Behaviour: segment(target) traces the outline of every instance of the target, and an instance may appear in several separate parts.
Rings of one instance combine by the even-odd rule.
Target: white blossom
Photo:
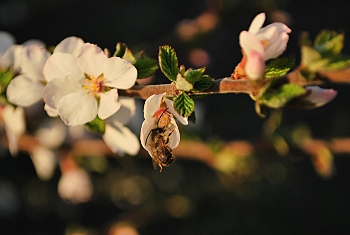
[[[50,111],[56,110],[61,119],[68,125],[82,125],[93,120],[97,114],[99,118],[105,119],[117,112],[121,105],[118,101],[118,94],[117,89],[127,89],[134,85],[137,75],[137,70],[129,61],[116,57],[108,58],[105,54],[98,46],[88,43],[84,43],[76,38],[70,36],[69,40],[63,40],[57,47],[57,49],[47,61],[44,67],[44,73],[45,77],[48,81],[43,93],[43,97],[46,105],[50,107]]]

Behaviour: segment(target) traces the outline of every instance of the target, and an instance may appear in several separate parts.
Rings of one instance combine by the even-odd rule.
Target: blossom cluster
[[[58,140],[53,143],[47,141],[46,137],[40,137],[38,146],[31,150],[30,154],[39,176],[43,179],[49,178],[52,171],[52,167],[55,163],[55,151],[70,134],[68,129],[72,127],[78,127],[101,121],[103,124],[102,137],[107,146],[115,153],[135,155],[139,152],[140,144],[151,156],[155,168],[167,166],[175,160],[172,150],[177,147],[180,141],[180,133],[176,120],[184,125],[188,124],[187,117],[182,117],[174,107],[174,101],[163,95],[154,94],[147,99],[144,106],[144,120],[141,128],[140,139],[126,126],[129,120],[134,116],[136,109],[135,100],[131,98],[118,96],[118,90],[125,90],[131,88],[135,83],[138,76],[138,71],[130,57],[111,56],[98,46],[84,41],[80,38],[73,36],[66,38],[56,45],[52,51],[48,51],[44,43],[36,40],[30,40],[20,45],[15,44],[14,38],[6,32],[0,32],[0,72],[12,71],[13,77],[6,85],[6,96],[7,102],[1,104],[0,114],[8,137],[10,153],[14,156],[18,151],[18,139],[26,131],[25,114],[25,109],[40,104],[50,118],[58,117],[53,126],[60,126],[57,132],[38,130],[36,136],[51,135],[50,139]],[[239,36],[239,41],[243,56],[241,61],[236,67],[231,77],[233,80],[246,79],[255,84],[265,84],[266,61],[279,57],[285,50],[292,30],[283,23],[276,22],[263,27],[265,20],[265,13],[261,13],[254,18],[248,30],[242,31]],[[91,196],[92,186],[87,176],[76,164],[65,158],[62,162],[62,179],[59,185],[62,197],[79,202],[85,201]],[[337,92],[330,89],[322,89],[316,86],[305,87],[305,92],[297,98],[316,107],[325,104],[336,96]],[[182,95],[186,98],[193,88],[193,84],[202,85],[204,90],[212,84],[212,79],[203,75],[204,69],[196,70],[190,69],[187,75],[191,74],[192,84],[187,80],[175,73],[173,81],[179,90],[181,80],[186,85],[190,85],[192,89],[183,89]],[[79,187],[84,187],[85,191],[85,194],[76,193]],[[206,78],[207,85],[197,79],[202,77]],[[76,178],[70,183],[66,178]],[[84,182],[82,186],[78,186],[79,182]]]

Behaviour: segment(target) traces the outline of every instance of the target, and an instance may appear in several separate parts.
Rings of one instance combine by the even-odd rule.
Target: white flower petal
[[[64,96],[58,101],[57,106],[58,112],[61,118],[67,126],[68,125],[72,126],[79,125],[83,125],[88,122],[92,121],[97,115],[97,101],[93,95],[88,94],[85,92],[80,92],[78,93],[72,93]]]
[[[40,123],[40,127],[39,128],[36,132],[35,134],[36,138],[41,146],[42,146],[49,149],[56,149],[63,144],[64,141],[66,137],[66,127],[60,119],[49,119],[49,121],[42,123]]]
[[[58,192],[61,197],[66,200],[70,201],[74,203],[78,203],[87,202],[91,198],[93,191],[93,186],[89,177],[86,171],[80,168],[76,168],[78,169],[73,169],[63,173],[60,178],[58,184]]]
[[[258,33],[259,30],[263,25],[265,21],[266,17],[265,13],[261,13],[257,15],[253,20],[249,28],[248,32],[255,34]]]
[[[7,99],[12,103],[18,105],[18,106],[27,107],[35,103],[41,99],[44,87],[44,85],[38,81],[34,81],[24,75],[19,75],[14,78],[10,83],[7,88]]]
[[[242,31],[240,34],[239,39],[240,46],[242,47],[246,55],[250,54],[253,50],[260,54],[260,55],[264,55],[264,48],[262,44],[258,38],[253,34],[246,31]]]
[[[45,104],[44,106],[44,110],[45,110],[49,117],[57,117],[58,115],[58,110],[50,107],[49,105]]]
[[[45,79],[43,73],[43,69],[44,65],[48,58],[49,58],[50,54],[46,49],[36,45],[31,45],[23,48],[20,55],[19,62],[21,73],[26,75],[32,79],[33,80],[45,81]]]
[[[57,160],[55,154],[50,150],[41,146],[36,146],[30,155],[36,172],[38,176],[41,180],[49,180],[52,176],[54,172],[56,166]]]
[[[108,59],[108,58],[101,49],[97,46],[93,44],[87,43],[85,43],[82,47],[82,51],[79,57],[78,58],[78,65],[81,70],[82,71],[87,74],[96,78],[103,73],[104,64],[105,64]]]
[[[31,39],[29,40],[28,40],[23,43],[22,42],[22,46],[27,46],[34,45],[44,48],[46,48],[46,46],[44,42],[40,40],[36,39]]]
[[[135,155],[139,152],[140,146],[139,141],[135,134],[130,131],[130,129],[124,126],[120,123],[114,123],[114,125],[111,125],[107,124],[103,138],[108,147],[114,152],[117,153],[124,152],[130,155]]]
[[[78,57],[79,56],[81,52],[81,48],[84,43],[84,41],[80,38],[73,36],[69,37],[68,37],[63,40],[55,47],[54,52],[55,53],[59,52],[72,54],[73,55],[76,57]]]
[[[264,74],[265,70],[265,62],[263,57],[258,53],[254,51],[250,51],[252,52],[248,55],[247,56],[247,60],[244,70],[245,68],[245,72],[249,79],[254,80],[256,80],[262,78]]]
[[[0,62],[0,66],[4,68],[8,68],[12,66],[13,70],[16,72],[18,72],[20,70],[19,65],[19,60],[20,56],[19,56],[23,48],[23,46],[21,45],[12,45],[6,50],[5,54],[1,57]]]
[[[19,136],[25,132],[26,127],[25,122],[25,118],[24,109],[20,107],[15,108],[11,105],[6,105],[3,110],[2,112],[2,116],[4,123],[6,132],[8,139],[9,145],[9,149],[12,156],[16,155],[18,151],[18,147],[17,145]]]
[[[104,85],[121,89],[127,89],[133,86],[135,83],[137,76],[137,70],[128,60],[122,59],[118,57],[113,57],[108,59],[104,65],[103,71],[105,80]]]
[[[119,110],[119,109],[121,106],[121,105],[118,101],[118,93],[117,89],[113,89],[105,93],[100,93],[100,98],[98,112],[98,116],[103,120],[109,117]]]
[[[43,96],[44,102],[52,108],[57,110],[57,102],[64,96],[68,94],[83,91],[82,84],[78,81],[80,80],[76,80],[76,77],[70,75],[63,78],[56,78],[47,83],[43,91]]]
[[[144,106],[144,117],[146,120],[151,119],[153,119],[154,114],[160,109],[160,105],[162,101],[163,97],[165,94],[165,93],[161,95],[153,95],[146,99]]]
[[[62,78],[68,75],[71,75],[75,77],[83,79],[84,78],[84,74],[79,68],[77,64],[77,58],[71,54],[58,52],[51,55],[46,62],[43,68],[43,73],[47,81],[50,81],[55,78]]]
[[[319,107],[329,102],[335,98],[338,92],[332,89],[327,89],[321,88],[317,86],[308,86],[307,85],[306,90],[312,91],[311,92],[305,99],[315,104],[315,107]]]

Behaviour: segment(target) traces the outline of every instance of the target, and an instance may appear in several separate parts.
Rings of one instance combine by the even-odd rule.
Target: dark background
[[[108,170],[103,174],[91,172],[95,190],[92,200],[82,204],[73,204],[62,201],[55,190],[60,174],[58,169],[53,178],[45,183],[37,178],[29,157],[24,153],[14,159],[3,149],[0,160],[0,234],[68,234],[69,228],[77,228],[89,234],[105,234],[112,224],[123,221],[131,223],[141,234],[281,234],[350,234],[350,175],[349,170],[350,160],[348,155],[335,155],[336,173],[331,179],[324,179],[316,173],[309,158],[303,154],[287,158],[273,155],[259,156],[262,161],[276,162],[286,168],[286,175],[277,184],[261,176],[262,167],[245,179],[228,185],[224,183],[219,173],[201,162],[186,160],[179,160],[161,173],[152,169],[150,159],[140,157],[108,158]],[[241,57],[238,41],[239,32],[247,28],[256,14],[265,11],[269,18],[277,9],[285,12],[290,18],[291,36],[285,54],[299,54],[298,39],[302,31],[309,31],[311,39],[324,28],[345,32],[345,37],[350,30],[350,1],[282,0],[257,1],[251,0],[192,1],[182,0],[104,0],[100,1],[86,0],[7,0],[0,2],[0,29],[14,35],[18,43],[34,38],[44,41],[48,46],[55,45],[68,36],[74,35],[113,51],[117,42],[124,42],[134,51],[145,49],[147,55],[156,58],[160,44],[168,44],[174,47],[181,63],[189,67],[193,66],[188,58],[189,52],[195,48],[202,48],[211,56],[206,72],[215,78],[229,77]],[[207,97],[198,101],[203,107],[203,126],[193,130],[197,137],[206,140],[217,138],[227,141],[234,140],[255,140],[260,137],[265,120],[255,114],[253,101],[246,95],[220,95]],[[288,127],[301,123],[307,123],[316,138],[350,137],[349,87],[345,85],[334,85],[339,95],[330,104],[312,111],[284,109],[282,125]],[[189,42],[181,41],[175,33],[180,20],[195,18],[208,9],[218,8],[221,21],[215,29]],[[135,206],[125,198],[116,199],[108,195],[106,187],[114,187],[124,180],[136,180],[140,177],[148,183],[142,188],[143,202]],[[171,208],[178,208],[185,200],[186,210],[180,217],[171,212]],[[168,83],[163,75],[158,72],[152,83]],[[345,40],[344,54],[350,54],[350,40]]]

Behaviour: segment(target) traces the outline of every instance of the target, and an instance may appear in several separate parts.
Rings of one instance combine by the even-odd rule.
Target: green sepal
[[[264,77],[268,79],[281,77],[286,75],[289,70],[293,67],[295,63],[295,59],[294,56],[289,56],[291,57],[283,57],[272,60],[266,65],[265,73]]]
[[[95,118],[95,119],[85,124],[86,127],[91,131],[96,133],[103,134],[105,133],[105,127],[106,125],[105,120],[103,120],[98,117]]]
[[[201,76],[200,80],[199,80],[194,83],[192,91],[198,92],[206,90],[210,88],[213,84],[214,79],[207,75],[202,75],[204,76]]]
[[[11,81],[13,79],[14,75],[13,71],[9,69],[5,70],[0,70],[0,94],[4,93],[5,92],[8,85]]]
[[[118,42],[116,47],[116,51],[114,55],[115,57],[119,57],[125,59],[129,61],[133,64],[135,64],[136,60],[136,59],[132,52],[127,46],[125,43],[122,43]]]
[[[293,84],[289,84],[287,83],[273,89],[271,88],[266,89],[264,93],[260,96],[258,100],[259,104],[262,104],[271,108],[280,108],[293,99],[300,96],[305,94],[306,92],[305,88],[299,85]]]
[[[141,56],[141,57],[137,59],[134,65],[136,68],[138,73],[137,76],[138,79],[142,78],[146,78],[154,74],[158,67],[157,61],[151,58],[143,56]]]
[[[181,116],[186,117],[190,116],[194,110],[194,101],[185,93],[183,92],[175,98],[174,103],[174,107],[175,109]]]
[[[161,70],[167,78],[171,81],[176,81],[177,75],[179,70],[178,65],[178,60],[174,49],[168,45],[164,45],[159,47],[159,55],[158,53],[159,66]]]
[[[205,68],[202,68],[198,69],[189,69],[184,73],[184,77],[185,77],[187,81],[194,85],[196,82],[200,80],[202,76],[205,71]]]
[[[323,30],[316,36],[314,44],[314,48],[320,53],[324,56],[336,55],[340,54],[341,50],[343,49],[344,39],[344,34],[342,33],[338,33],[334,31],[327,30]]]

